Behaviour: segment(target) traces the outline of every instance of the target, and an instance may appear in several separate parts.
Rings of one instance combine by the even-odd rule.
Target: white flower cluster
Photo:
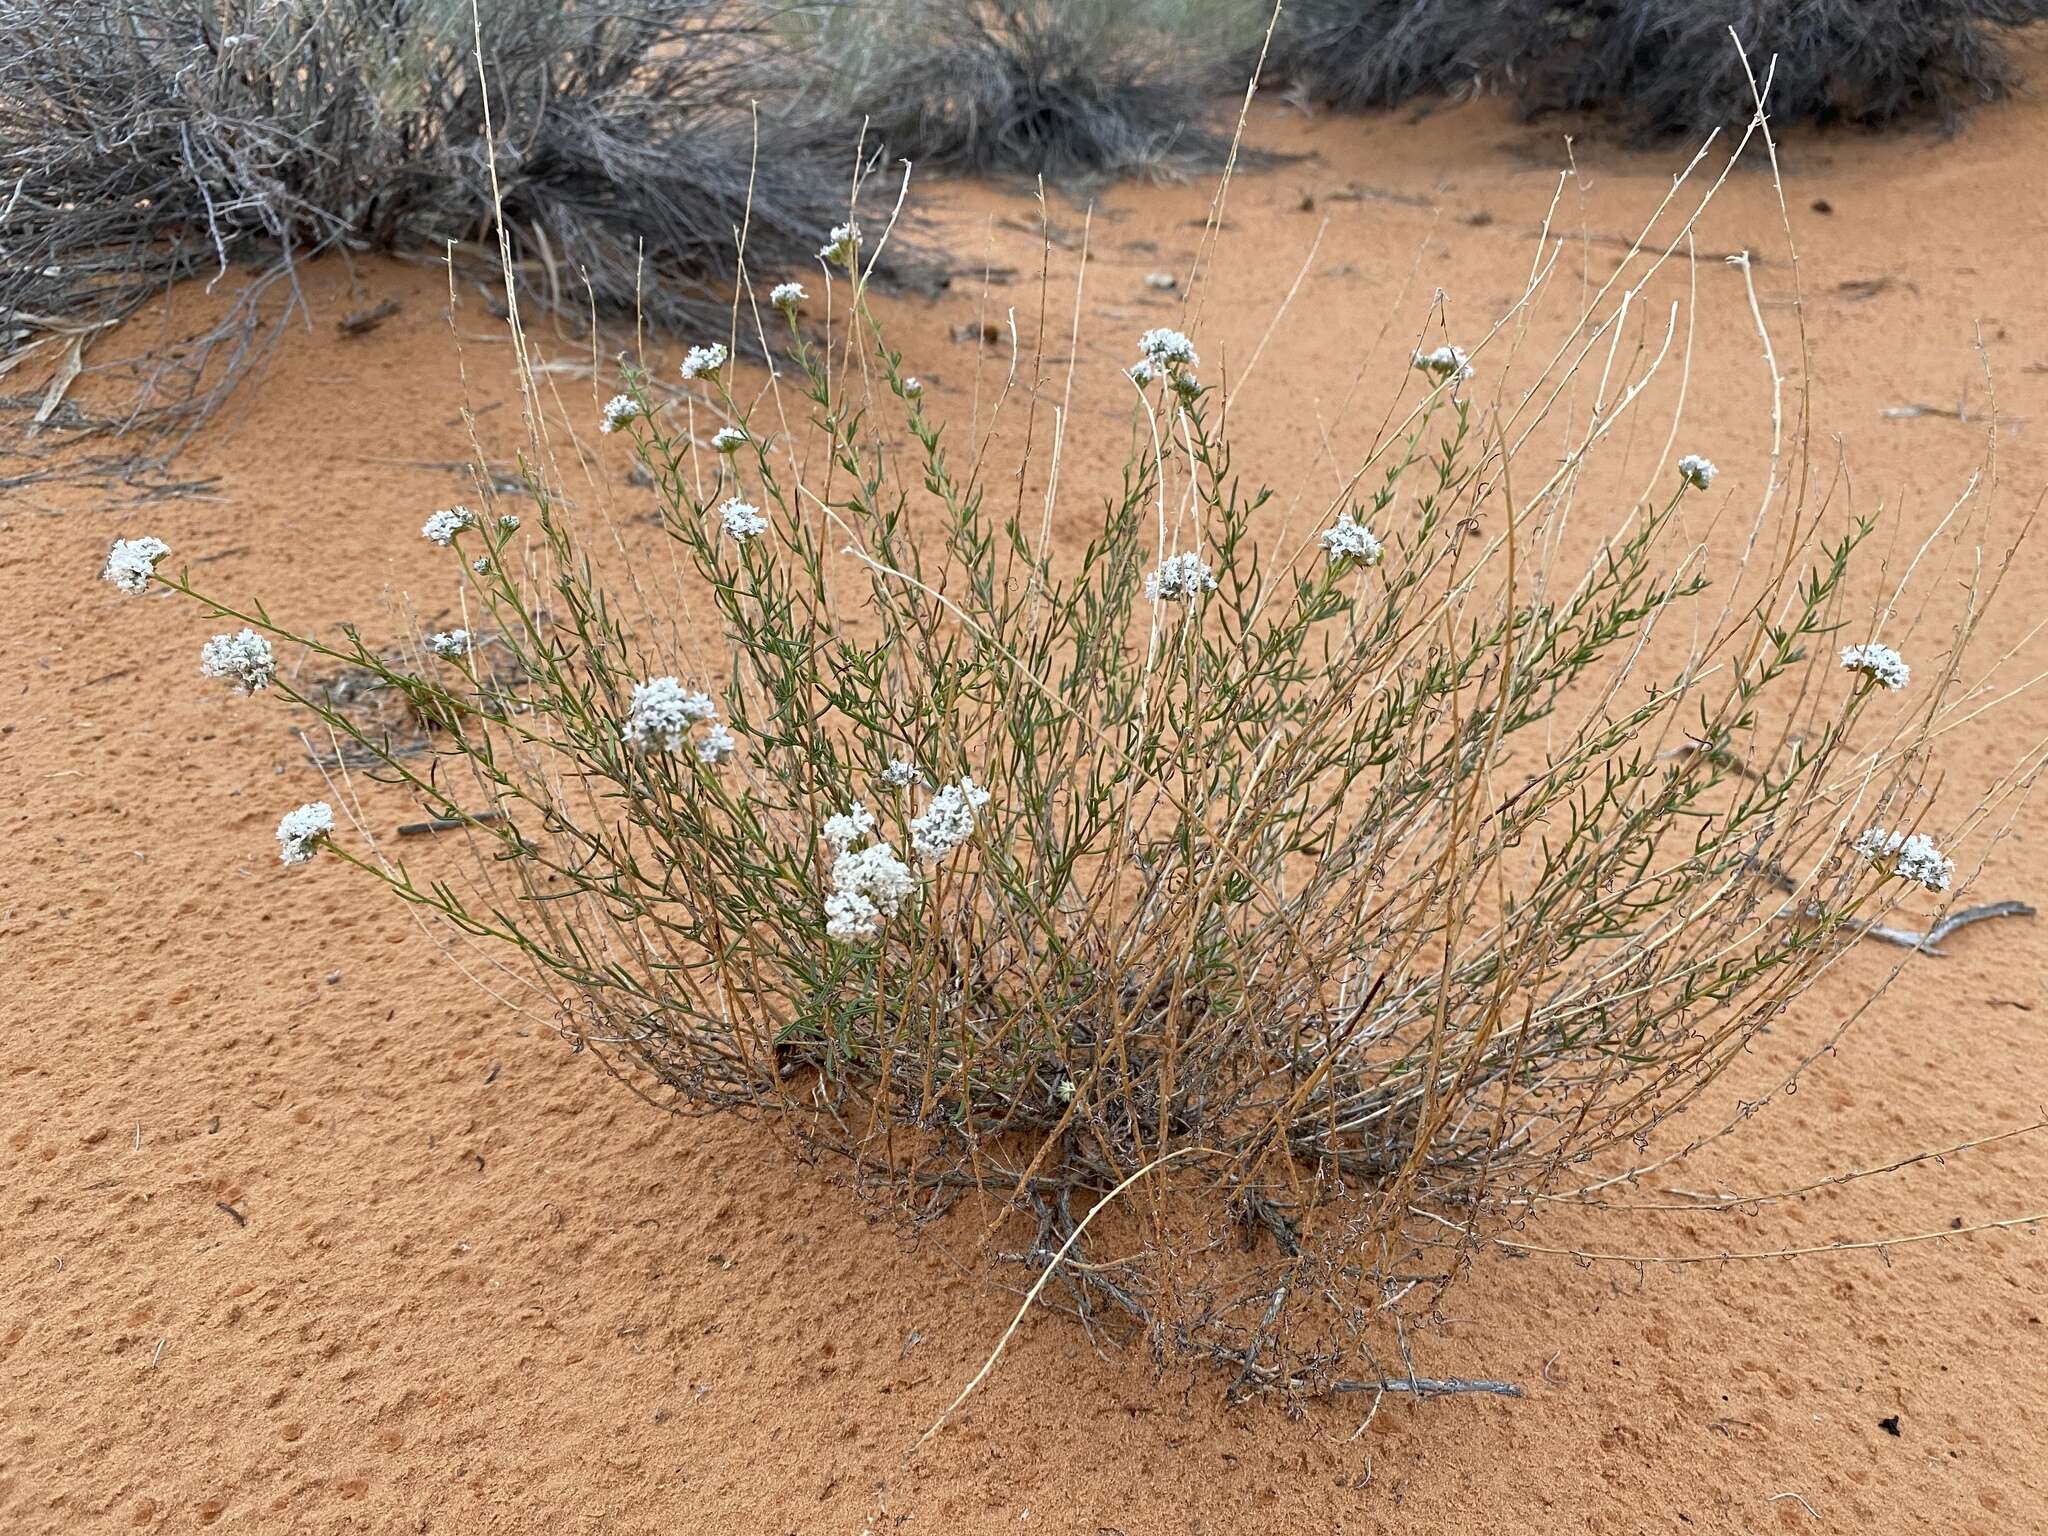
[[[625,745],[644,750],[680,751],[695,724],[716,721],[717,707],[706,693],[686,691],[674,676],[663,676],[635,685],[630,699],[627,719],[621,733]]]
[[[103,566],[102,577],[124,592],[137,595],[147,589],[156,565],[170,553],[169,546],[152,535],[132,540],[123,539],[113,542]]]
[[[1867,676],[1880,687],[1890,692],[1904,689],[1910,681],[1910,668],[1898,651],[1881,643],[1871,642],[1844,648],[1840,657],[1840,664],[1844,669]]]
[[[864,805],[856,801],[847,812],[826,818],[822,838],[835,854],[832,872],[833,891],[824,901],[827,936],[844,943],[875,937],[883,919],[894,917],[917,889],[915,875],[888,843],[879,841],[857,849],[853,846],[872,834],[877,823]]]
[[[279,822],[276,832],[282,862],[288,865],[307,863],[313,858],[319,844],[330,836],[334,828],[334,816],[329,803],[321,801],[305,804],[284,815]]]
[[[467,653],[471,646],[471,636],[465,628],[458,628],[450,631],[431,633],[425,636],[425,644],[431,653],[443,659],[456,659]]]
[[[722,343],[715,342],[710,344],[690,347],[680,368],[681,375],[686,381],[714,377],[729,359],[728,348]]]
[[[731,760],[737,752],[738,744],[731,732],[724,724],[714,722],[698,740],[695,749],[698,759],[708,766],[719,766]]]
[[[769,295],[772,305],[792,315],[797,308],[809,295],[799,282],[786,281],[774,286]]]
[[[890,760],[879,777],[882,785],[891,788],[903,788],[922,782],[922,773],[913,759],[895,758]]]
[[[1353,559],[1367,566],[1380,564],[1384,552],[1382,543],[1365,525],[1354,520],[1350,512],[1341,513],[1336,523],[1319,537],[1331,565]]]
[[[273,650],[266,638],[251,629],[244,628],[238,634],[216,634],[202,647],[201,670],[203,677],[227,679],[240,691],[251,694],[267,686],[275,678],[276,666]]]
[[[1198,367],[1199,359],[1191,340],[1181,331],[1163,327],[1149,330],[1140,336],[1139,345],[1144,365],[1149,365],[1150,373],[1140,383],[1149,382],[1152,377]],[[1137,377],[1137,370],[1133,368],[1133,378]]]
[[[736,541],[743,543],[765,532],[769,526],[769,522],[756,506],[737,496],[726,501],[720,508],[720,516],[725,533]]]
[[[720,454],[729,454],[735,452],[750,440],[745,430],[739,426],[729,425],[719,429],[711,438],[711,447]]]
[[[450,546],[458,534],[475,526],[477,522],[476,514],[466,506],[435,511],[422,525],[421,534],[434,544],[444,547]]]
[[[1929,891],[1938,893],[1948,890],[1954,871],[1954,862],[1942,854],[1931,839],[1921,834],[1908,835],[1872,828],[1863,833],[1854,846],[1856,852],[1872,862],[1886,868],[1894,876],[1922,886]]]
[[[628,423],[644,414],[640,402],[630,395],[621,393],[611,398],[602,409],[600,431],[606,434],[615,433]]]
[[[1445,344],[1427,353],[1419,351],[1414,353],[1412,366],[1417,370],[1430,374],[1439,380],[1449,379],[1455,382],[1462,382],[1473,377],[1475,372],[1464,349]]]
[[[990,801],[990,792],[975,784],[971,776],[963,776],[957,783],[944,786],[934,794],[925,811],[910,823],[913,849],[921,862],[934,863],[943,859],[972,835],[978,811]]]
[[[1718,472],[1717,466],[1710,460],[1698,454],[1688,454],[1679,460],[1677,467],[1682,479],[1693,487],[1703,490],[1707,489]]]
[[[914,401],[922,398],[925,392],[925,387],[921,379],[915,376],[905,376],[900,383],[903,396]]]
[[[877,824],[873,815],[862,802],[855,801],[848,811],[827,817],[822,828],[822,839],[837,852],[843,853],[854,844],[874,831]]]
[[[823,262],[851,267],[854,261],[858,236],[857,227],[851,224],[842,224],[833,227],[826,243],[819,248],[818,257]]]
[[[1202,594],[1215,591],[1218,585],[1212,570],[1195,552],[1184,552],[1166,558],[1157,569],[1146,576],[1145,595],[1152,601],[1188,601]]]
[[[498,525],[502,531],[511,532],[518,530],[521,525],[521,520],[514,514],[502,514],[498,520]]]

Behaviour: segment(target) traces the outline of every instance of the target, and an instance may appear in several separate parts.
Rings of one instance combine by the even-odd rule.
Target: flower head
[[[795,281],[786,281],[776,285],[770,292],[770,302],[777,308],[792,315],[808,296],[801,284]]]
[[[1218,584],[1211,568],[1195,552],[1183,552],[1166,558],[1157,569],[1146,576],[1145,587],[1146,596],[1153,601],[1188,601],[1202,594],[1217,590]]]
[[[973,834],[978,811],[990,801],[990,792],[975,784],[971,776],[963,776],[957,783],[944,786],[934,794],[923,813],[911,821],[912,847],[921,862],[934,863],[943,859]]]
[[[1716,465],[1702,455],[1688,454],[1679,460],[1677,467],[1683,481],[1697,489],[1706,490],[1718,472]]]
[[[609,434],[617,432],[631,421],[645,415],[642,404],[631,395],[621,393],[611,398],[602,409],[600,427],[602,433]]]
[[[1843,668],[1867,677],[1878,686],[1888,691],[1905,689],[1910,680],[1910,668],[1898,651],[1881,643],[1871,642],[1847,647],[1841,652],[1840,663]]]
[[[630,747],[680,752],[694,724],[716,720],[716,706],[705,693],[686,691],[674,676],[663,676],[635,685],[630,699],[627,718],[621,732],[621,740]]]
[[[471,563],[471,568],[474,573],[480,576],[488,575],[492,567],[489,557],[480,555]]]
[[[894,916],[917,889],[914,873],[885,841],[857,849],[853,846],[872,834],[876,824],[872,814],[858,801],[846,811],[826,818],[821,837],[835,855],[831,875],[833,889],[824,902],[827,936],[840,942],[874,938],[883,919]]]
[[[714,450],[722,454],[733,453],[750,441],[748,434],[743,428],[731,424],[720,428],[711,438],[711,445]]]
[[[864,848],[839,852],[832,869],[833,890],[824,901],[827,937],[844,942],[873,938],[878,932],[882,920],[895,916],[917,890],[916,876],[887,843],[876,843]]]
[[[519,517],[510,513],[501,515],[498,519],[498,526],[502,531],[511,532],[518,530],[521,525],[521,521]]]
[[[925,392],[925,387],[921,379],[915,376],[905,376],[901,382],[901,390],[904,397],[914,401],[922,398]]]
[[[1127,370],[1129,376],[1135,384],[1142,388],[1149,386],[1160,377],[1160,371],[1149,360],[1140,360]]]
[[[855,801],[846,812],[835,814],[826,818],[821,831],[822,840],[837,853],[842,853],[875,830],[876,822],[874,816],[861,802]]]
[[[1327,554],[1329,563],[1335,565],[1351,559],[1369,567],[1379,564],[1383,556],[1383,544],[1365,525],[1354,520],[1349,512],[1341,513],[1335,524],[1320,536],[1320,541]]]
[[[1419,351],[1414,353],[1412,366],[1417,370],[1428,373],[1440,381],[1448,379],[1459,383],[1474,377],[1475,372],[1464,349],[1444,344],[1427,353]]]
[[[471,635],[464,627],[448,631],[431,633],[425,636],[425,643],[429,651],[436,656],[445,659],[456,659],[466,654],[471,649]]]
[[[921,782],[923,776],[917,764],[912,760],[904,758],[895,758],[890,760],[879,777],[882,785],[891,788],[904,788]]]
[[[243,628],[238,634],[216,634],[201,649],[201,672],[205,677],[228,679],[240,692],[253,693],[267,686],[275,678],[276,666],[273,650],[266,638],[251,629]]]
[[[1139,338],[1139,347],[1145,361],[1151,364],[1156,373],[1171,373],[1199,366],[1199,358],[1191,341],[1183,332],[1168,328],[1153,328]]]
[[[849,223],[834,226],[830,232],[827,242],[819,248],[818,255],[819,259],[829,265],[839,265],[851,268],[855,259],[858,236],[857,227]]]
[[[458,534],[475,526],[477,521],[476,514],[465,505],[436,511],[422,525],[421,534],[434,544],[444,547],[450,546]]]
[[[103,566],[102,577],[124,592],[136,595],[146,590],[153,575],[156,564],[170,553],[169,545],[151,535],[133,540],[116,540],[110,549]]]
[[[332,809],[326,801],[305,804],[284,815],[279,822],[276,833],[282,862],[291,865],[310,862],[320,844],[328,839],[335,825]]]
[[[725,364],[729,358],[728,348],[722,343],[714,342],[707,345],[694,346],[689,349],[681,366],[681,375],[686,381],[714,377]]]
[[[724,531],[736,541],[744,543],[768,530],[769,522],[756,506],[737,496],[726,501],[719,509]]]
[[[697,741],[695,749],[698,760],[708,766],[722,765],[732,759],[737,753],[737,740],[723,723],[713,723]]]
[[[1908,835],[1871,828],[1861,835],[1854,846],[1854,851],[1898,878],[1917,884],[1931,892],[1944,892],[1949,888],[1954,872],[1954,862],[1942,854],[1931,839],[1921,834]]]

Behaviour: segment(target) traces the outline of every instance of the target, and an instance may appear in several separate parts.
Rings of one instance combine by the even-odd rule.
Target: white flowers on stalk
[[[710,439],[712,448],[721,454],[729,454],[735,452],[750,440],[745,430],[741,427],[729,425],[721,428]]]
[[[521,520],[515,514],[503,514],[498,519],[498,527],[505,532],[512,532],[518,530],[521,525]]]
[[[1907,835],[1873,828],[1866,831],[1854,844],[1854,851],[1898,878],[1917,884],[1931,892],[1944,892],[1949,888],[1954,870],[1954,862],[1942,854],[1930,838],[1921,834]]]
[[[471,568],[474,573],[480,576],[488,575],[492,567],[488,556],[478,556],[472,563]]]
[[[1419,351],[1414,353],[1412,366],[1417,370],[1427,373],[1439,380],[1465,381],[1473,377],[1475,372],[1464,349],[1449,345],[1444,345],[1426,353]]]
[[[904,788],[920,782],[922,778],[921,771],[913,760],[902,758],[890,759],[879,777],[882,785],[891,788]]]
[[[1383,544],[1365,525],[1354,520],[1349,512],[1341,513],[1335,524],[1320,536],[1320,541],[1327,554],[1329,563],[1335,565],[1348,560],[1355,560],[1367,566],[1378,565],[1383,557]]]
[[[818,258],[829,265],[841,265],[851,268],[855,257],[857,241],[857,227],[851,224],[842,224],[833,227],[826,243],[819,248]]]
[[[714,377],[728,360],[729,354],[727,347],[722,343],[715,342],[710,344],[690,347],[680,368],[681,375],[686,381]]]
[[[736,496],[726,501],[720,508],[720,515],[725,533],[736,541],[743,543],[765,532],[769,526],[768,520],[756,506]]]
[[[738,743],[729,729],[721,723],[713,723],[696,744],[696,755],[701,762],[708,766],[719,766],[731,760],[737,752]]]
[[[627,719],[621,731],[622,742],[633,748],[680,752],[694,724],[716,720],[717,708],[707,694],[685,690],[674,676],[662,676],[636,685],[631,695]]]
[[[243,628],[238,634],[216,634],[203,646],[201,654],[201,672],[205,677],[227,679],[241,692],[252,694],[267,686],[275,678],[276,666],[273,650],[266,638],[251,629]]]
[[[169,545],[151,535],[133,540],[116,540],[109,550],[101,575],[124,593],[138,594],[146,590],[153,575],[156,564],[170,553]]]
[[[1148,330],[1139,338],[1139,349],[1152,370],[1151,377],[1197,367],[1200,360],[1190,339],[1180,331],[1164,327]],[[1150,378],[1140,379],[1140,383],[1150,382]],[[1135,367],[1131,376],[1137,377]]]
[[[1148,574],[1145,581],[1145,595],[1152,601],[1187,601],[1217,589],[1218,584],[1212,570],[1195,552],[1184,552],[1166,558],[1156,570]]]
[[[1133,382],[1142,388],[1150,385],[1160,377],[1160,371],[1149,361],[1141,360],[1130,367],[1127,371]]]
[[[630,395],[622,393],[611,398],[602,409],[600,431],[606,434],[616,433],[629,422],[645,414],[639,401]]]
[[[893,917],[918,888],[914,874],[887,842],[877,842],[856,850],[853,845],[872,834],[876,820],[863,804],[856,802],[846,811],[826,818],[821,835],[835,856],[831,874],[833,889],[824,902],[827,936],[837,941],[853,941],[875,937],[883,918]]]
[[[1682,479],[1695,488],[1703,490],[1707,489],[1718,472],[1717,466],[1710,460],[1698,454],[1688,454],[1679,460],[1677,467]]]
[[[1878,686],[1888,691],[1905,689],[1910,680],[1910,668],[1898,651],[1881,643],[1871,642],[1843,648],[1839,662],[1844,669],[1866,676]]]
[[[809,296],[801,284],[795,281],[786,281],[776,285],[771,291],[769,296],[772,305],[788,314],[793,315],[797,308]]]
[[[978,811],[990,801],[990,792],[975,784],[971,776],[963,776],[957,783],[944,786],[934,794],[925,811],[910,823],[913,849],[921,862],[934,863],[943,859],[972,835]]]
[[[922,398],[926,388],[920,378],[913,376],[905,376],[900,383],[903,396],[914,401]]]
[[[333,811],[327,802],[322,801],[305,804],[282,816],[276,831],[281,861],[289,866],[311,861],[320,844],[328,839],[335,826]]]
[[[431,653],[443,659],[456,659],[467,653],[471,646],[471,636],[465,628],[458,628],[450,631],[431,633],[425,636],[425,644]]]
[[[449,547],[458,534],[475,526],[477,522],[476,514],[465,505],[452,508],[435,511],[421,527],[422,535],[435,545]]]

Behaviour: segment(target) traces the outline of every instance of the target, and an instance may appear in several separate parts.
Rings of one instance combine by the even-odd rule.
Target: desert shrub
[[[1271,78],[1301,89],[1325,104],[1355,109],[1392,107],[1420,96],[1457,93],[1482,86],[1498,58],[1498,6],[1491,0],[1296,0],[1283,6],[1272,44]]]
[[[809,254],[818,228],[844,217],[854,168],[846,143],[792,112],[754,114],[748,97],[761,85],[762,22],[746,5],[670,0],[626,7],[603,0],[485,0],[475,20],[469,0],[0,0],[0,307],[17,345],[40,333],[85,352],[108,326],[187,277],[217,278],[240,266],[252,276],[227,322],[180,358],[154,357],[133,411],[143,416],[213,403],[257,343],[292,313],[296,264],[323,251],[426,251],[495,235],[494,201],[528,296],[567,311],[639,309],[655,322],[708,324],[723,312],[740,227],[756,260],[780,265]],[[286,296],[259,315],[268,292]],[[482,270],[498,276],[495,249]]]
[[[1236,67],[1264,21],[1239,0],[842,0],[799,8],[787,21],[816,93],[854,121],[865,120],[893,154],[966,171],[1038,173],[1056,181],[1103,175],[1161,175],[1219,162],[1226,144],[1207,124],[1216,88],[1245,83]]]
[[[1743,124],[1752,112],[1752,87],[1729,33],[1739,37],[1759,76],[1774,68],[1769,105],[1777,121],[1850,122],[1874,127],[1918,116],[1950,117],[2010,90],[2018,78],[1998,33],[2048,17],[2042,0],[1529,0],[1303,0],[1282,12],[1276,70],[1332,104],[1388,106],[1418,95],[1475,86],[1504,90],[1528,110],[1579,109],[1614,114],[1647,133],[1689,135]]]
[[[1951,636],[1917,649],[1896,590],[1852,608],[1848,577],[1871,522],[1839,519],[1771,441],[1744,452],[1760,494],[1741,557],[1715,571],[1686,519],[1720,497],[1705,458],[1666,458],[1632,504],[1578,507],[1589,464],[1630,436],[1666,349],[1611,360],[1638,290],[1615,285],[1487,407],[1474,394],[1503,347],[1418,349],[1411,394],[1339,496],[1293,534],[1268,493],[1243,484],[1190,338],[1162,329],[1137,340],[1127,454],[1086,547],[1059,548],[1046,510],[963,465],[865,303],[851,233],[830,238],[840,344],[816,345],[798,315],[826,294],[776,287],[787,366],[757,394],[718,344],[694,349],[683,371],[724,429],[699,441],[684,410],[635,374],[601,412],[604,431],[629,435],[657,494],[668,553],[617,548],[607,524],[555,494],[544,439],[533,438],[530,497],[435,512],[424,524],[460,587],[464,628],[421,638],[407,663],[357,637],[296,634],[259,604],[200,594],[153,541],[117,545],[107,574],[129,590],[168,585],[230,626],[207,646],[207,670],[307,709],[381,779],[471,840],[479,860],[397,853],[372,836],[352,778],[279,825],[287,863],[329,853],[479,946],[493,993],[543,1014],[644,1092],[769,1118],[919,1221],[978,1191],[1029,1234],[1008,1256],[1058,1280],[1085,1319],[1229,1369],[1236,1389],[1304,1392],[1374,1380],[1375,1320],[1429,1307],[1489,1236],[1692,1102],[1903,890],[1951,886],[1923,790],[1934,736],[1957,717],[1959,661],[1990,576],[1954,569],[1970,599]],[[377,678],[438,728],[423,759],[275,668],[286,651]],[[1568,419],[1556,404],[1587,357],[1608,373],[1591,419]],[[1605,535],[1583,566],[1556,556],[1566,523],[1598,515]],[[1941,843],[1972,830],[1972,813],[1947,813]]]

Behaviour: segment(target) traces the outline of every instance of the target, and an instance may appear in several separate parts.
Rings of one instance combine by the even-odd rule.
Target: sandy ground
[[[111,537],[159,532],[218,590],[254,594],[311,625],[383,622],[378,592],[409,593],[430,622],[448,613],[447,578],[415,531],[425,511],[462,497],[459,383],[438,272],[379,264],[310,274],[319,317],[179,465],[204,491],[164,502],[40,483],[9,492],[0,522],[0,634],[11,668],[0,713],[0,933],[10,965],[0,1063],[0,1530],[961,1532],[1780,1531],[2015,1533],[2048,1528],[2048,1261],[2035,1228],[1780,1262],[1650,1266],[1499,1256],[1482,1263],[1419,1352],[1428,1369],[1514,1378],[1529,1397],[1387,1404],[1360,1435],[1364,1404],[1226,1410],[1213,1378],[1095,1354],[1071,1325],[1038,1317],[958,1423],[912,1460],[904,1454],[998,1338],[1015,1305],[940,1228],[913,1246],[752,1124],[665,1117],[472,988],[405,913],[338,869],[281,870],[270,835],[278,811],[322,791],[283,714],[198,683],[199,618],[159,599],[126,602],[93,578]],[[1951,505],[1996,433],[2003,478],[1992,542],[2007,539],[2048,479],[2048,283],[2042,282],[2048,102],[1989,110],[1957,138],[1795,140],[1785,166],[1809,294],[1815,424],[1847,455],[1859,508],[1896,508],[1895,559]],[[1300,272],[1238,423],[1248,459],[1310,498],[1329,494],[1323,443],[1367,440],[1411,336],[1381,326],[1445,288],[1455,334],[1520,293],[1562,155],[1557,135],[1478,104],[1411,122],[1254,113],[1253,141],[1310,156],[1237,182],[1197,315],[1204,347],[1240,374]],[[1978,928],[1906,974],[1806,1081],[1674,1182],[1773,1190],[2038,1120],[2048,1049],[2048,924]],[[1805,1246],[1964,1227],[2048,1208],[2048,1140],[2022,1137],[1744,1215],[1561,1215],[1532,1229],[1536,1241],[1673,1255]],[[1112,190],[1093,216],[1063,517],[1079,530],[1122,443],[1110,380],[1135,331],[1179,312],[1143,275],[1188,270],[1211,188]],[[976,409],[973,350],[951,334],[1009,306],[1064,359],[1068,286],[1039,322],[1030,200],[992,189],[933,188],[958,251],[1028,275],[1006,288],[889,305],[896,340],[958,420]],[[1704,258],[1686,437],[1723,463],[1729,495],[1759,492],[1767,390],[1738,275]],[[1599,237],[1632,232],[1683,158],[1581,145],[1563,222]],[[1896,958],[1867,945],[1760,1043],[1723,1106],[1811,1050]],[[1700,230],[1701,252],[1768,251],[1758,285],[1775,323],[1788,322],[1789,272],[1768,179],[1739,171]],[[2048,701],[2036,690],[1954,732],[1943,761],[1959,805],[2048,729]],[[472,299],[455,324],[486,425],[515,416],[498,328]],[[2048,604],[2048,558],[2034,552],[1985,631],[1986,659],[2024,641]],[[2044,898],[2038,813],[1987,855],[1980,890]],[[339,338],[331,316],[391,296],[404,309],[370,336]],[[1620,251],[1596,238],[1572,254],[1597,282]],[[1979,330],[2005,420],[1986,421]],[[1084,210],[1055,201],[1051,217],[1076,238]],[[565,374],[559,387],[585,413],[591,381]],[[1966,414],[1886,417],[1912,403]]]

